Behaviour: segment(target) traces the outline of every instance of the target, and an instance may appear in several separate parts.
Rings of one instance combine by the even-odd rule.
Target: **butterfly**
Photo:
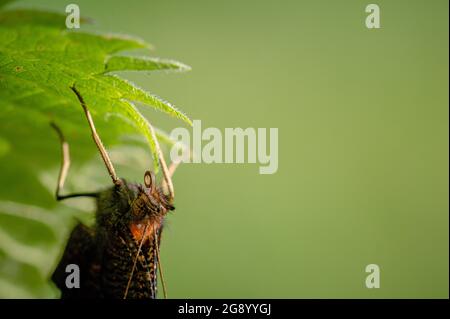
[[[80,223],[72,231],[61,259],[52,276],[52,280],[61,291],[61,298],[119,298],[144,299],[157,297],[157,275],[159,270],[165,298],[167,295],[161,265],[159,248],[166,215],[173,210],[174,190],[171,178],[179,162],[172,162],[168,168],[150,123],[149,128],[153,134],[164,178],[161,185],[157,185],[154,173],[149,171],[144,172],[143,184],[130,182],[118,177],[108,154],[95,128],[94,122],[87,106],[80,93],[74,85],[71,89],[77,97],[85,113],[93,138],[114,185],[106,189],[92,193],[77,193],[65,195],[60,194],[64,184],[70,164],[69,146],[60,128],[53,121],[51,125],[57,133],[61,142],[62,160],[56,190],[57,201],[77,197],[91,197],[95,199],[97,208],[94,226],[90,227]],[[79,287],[75,288],[67,284],[67,269],[68,265],[76,265],[79,270]]]

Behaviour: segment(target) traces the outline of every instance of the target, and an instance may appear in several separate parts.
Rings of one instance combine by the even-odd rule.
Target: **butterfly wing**
[[[101,269],[100,264],[97,260],[97,255],[94,237],[95,235],[93,229],[80,223],[72,231],[62,257],[52,276],[52,280],[61,291],[61,298],[65,299],[72,298],[96,298],[101,297],[98,280]],[[79,280],[80,284],[79,288],[69,288],[66,282],[70,274],[67,270],[69,265],[76,265],[79,269]]]

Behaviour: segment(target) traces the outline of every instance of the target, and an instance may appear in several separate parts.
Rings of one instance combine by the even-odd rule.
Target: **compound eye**
[[[146,171],[144,175],[144,183],[146,187],[152,190],[153,190],[154,185],[155,177],[153,173],[154,172]]]

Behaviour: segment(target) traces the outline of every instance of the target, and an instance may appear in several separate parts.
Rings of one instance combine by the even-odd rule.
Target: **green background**
[[[175,58],[193,67],[191,72],[180,74],[126,74],[127,78],[177,105],[194,119],[201,119],[204,127],[279,128],[279,169],[275,175],[258,175],[258,164],[185,164],[175,174],[177,209],[169,219],[162,246],[162,258],[169,298],[448,298],[449,243],[448,196],[448,1],[376,1],[381,9],[381,29],[371,31],[365,27],[365,7],[371,1],[180,1],[87,1],[18,1],[17,6],[41,8],[64,12],[66,4],[76,2],[80,7],[82,16],[95,19],[94,25],[82,24],[82,30],[115,32],[137,35],[155,45],[154,55]],[[64,244],[67,229],[52,246],[18,247],[34,257],[34,265],[18,264],[0,249],[0,297],[55,297],[59,292],[50,285],[44,288],[36,267],[50,273]],[[91,166],[70,177],[76,189],[108,185],[108,176],[96,157]],[[381,267],[381,289],[365,288],[365,266],[374,263]],[[180,125],[159,112],[146,111],[147,118],[167,130]],[[135,166],[121,169],[119,175],[140,179],[146,167]],[[14,177],[2,165],[2,193]],[[52,232],[42,229],[35,234],[34,244]],[[50,194],[57,173],[55,169],[47,178]],[[92,208],[91,202],[76,202],[72,205]],[[126,153],[119,156],[140,157],[140,153]],[[5,234],[0,233],[0,241],[7,245]],[[0,222],[8,222],[4,215]]]

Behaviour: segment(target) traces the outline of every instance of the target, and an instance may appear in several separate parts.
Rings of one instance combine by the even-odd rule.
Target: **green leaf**
[[[0,26],[0,86],[2,90],[0,94],[0,105],[5,113],[10,114],[20,108],[19,116],[27,112],[36,113],[40,120],[39,125],[43,130],[43,124],[53,119],[60,127],[87,131],[81,115],[81,108],[70,87],[75,85],[85,100],[101,132],[106,131],[105,115],[117,114],[116,127],[111,128],[112,123],[108,123],[108,132],[105,136],[105,141],[109,144],[117,143],[120,133],[129,133],[134,130],[145,136],[154,157],[154,170],[158,171],[158,164],[155,143],[152,139],[149,127],[135,109],[130,109],[130,102],[139,102],[178,118],[191,125],[190,119],[171,104],[156,96],[117,76],[105,73],[120,70],[189,70],[187,66],[179,62],[146,57],[142,58],[113,55],[123,50],[150,47],[144,41],[127,36],[91,34],[60,30],[64,24],[63,15],[25,10],[1,11],[0,20],[5,24]]]
[[[186,65],[179,62],[173,60],[156,58],[146,57],[120,56],[111,56],[107,61],[105,67],[105,72],[120,71],[156,71],[160,70],[173,71],[189,71],[190,67]]]

